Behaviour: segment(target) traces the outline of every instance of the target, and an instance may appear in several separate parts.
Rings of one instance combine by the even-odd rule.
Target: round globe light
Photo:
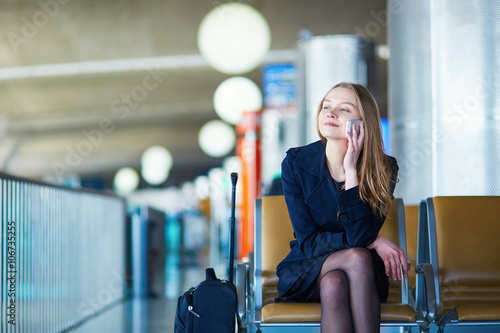
[[[161,146],[152,146],[145,151],[142,156],[141,161],[141,174],[145,181],[149,184],[154,185],[158,185],[163,183],[168,177],[171,168],[173,163],[173,159],[171,153],[165,148]]]
[[[208,155],[212,157],[220,157],[229,153],[234,147],[236,140],[234,129],[229,125],[219,120],[211,120],[202,126],[198,135],[198,142],[201,149]]]
[[[136,190],[139,184],[139,177],[137,173],[133,168],[128,167],[124,167],[119,169],[115,175],[114,180],[114,185],[115,191],[122,195],[127,195]]]
[[[213,101],[215,110],[219,117],[229,123],[233,124],[237,124],[241,121],[243,111],[259,111],[262,107],[263,101],[261,92],[259,88],[252,80],[242,77],[232,77],[222,82],[217,88],[215,92]]]
[[[219,5],[214,8],[205,16],[200,25],[198,31],[198,46],[202,55],[211,66],[218,71],[227,74],[240,74],[248,72],[257,67],[263,60],[269,50],[271,42],[271,34],[269,26],[266,20],[261,13],[251,6],[243,3],[237,3],[233,2]]]

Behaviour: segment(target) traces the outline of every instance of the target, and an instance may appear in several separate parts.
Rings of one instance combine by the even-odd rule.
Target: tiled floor
[[[159,332],[170,333],[174,332],[174,319],[176,304],[176,300],[160,299],[135,299],[115,306],[96,317],[88,321],[81,326],[70,332],[87,333],[93,332],[120,333],[140,333]]]
[[[205,259],[192,261],[184,265],[179,268],[178,260],[173,260],[169,262],[167,258],[166,279],[166,292],[165,297],[160,298],[138,299],[133,299],[112,307],[99,315],[89,320],[82,325],[71,331],[71,333],[174,333],[174,320],[178,297],[191,286],[195,286],[205,278],[205,268],[208,267]],[[220,268],[216,271],[220,272]]]

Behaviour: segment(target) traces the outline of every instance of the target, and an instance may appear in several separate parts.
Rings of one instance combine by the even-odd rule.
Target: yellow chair
[[[278,279],[276,275],[276,268],[279,262],[288,254],[290,241],[294,239],[293,231],[285,201],[283,196],[268,196],[256,200],[255,225],[255,232],[253,288],[250,299],[251,307],[249,318],[249,325],[255,327],[263,332],[271,331],[296,332],[319,332],[320,327],[321,311],[320,303],[274,303],[274,298],[278,295],[277,290]],[[423,330],[428,328],[427,323],[421,313],[417,312],[401,298],[381,305],[381,327],[399,327],[408,331],[413,327]],[[381,232],[386,237],[397,244],[401,244],[402,249],[405,250],[404,211],[402,200],[398,199],[394,204]],[[401,288],[399,281],[397,285],[393,284],[392,288]],[[403,230],[398,230],[398,224]]]
[[[425,234],[419,234],[419,248],[427,248],[429,264],[419,262],[418,271],[424,274],[427,300],[426,304],[430,317],[434,319],[441,333],[447,326],[470,326],[477,330],[482,330],[489,326],[499,329],[500,319],[500,196],[463,196],[461,197],[435,197],[426,199],[427,221],[423,218],[420,223],[427,224],[418,228]],[[417,291],[417,299],[421,296]]]

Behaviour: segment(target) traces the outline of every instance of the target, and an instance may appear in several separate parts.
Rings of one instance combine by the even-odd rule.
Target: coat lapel
[[[326,142],[320,141],[308,146],[300,152],[295,161],[297,166],[309,173],[304,175],[303,181],[309,182],[309,186],[303,188],[311,189],[304,193],[305,203],[314,211],[324,216],[333,216],[336,220],[337,210],[337,204],[335,200],[335,196],[336,190],[328,170],[326,162],[325,148]]]

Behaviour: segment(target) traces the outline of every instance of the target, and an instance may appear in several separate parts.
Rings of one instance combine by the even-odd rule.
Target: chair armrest
[[[411,305],[410,300],[411,298],[409,292],[410,292],[409,288],[409,284],[408,277],[406,277],[402,276],[401,285],[401,291],[402,299],[402,303]],[[411,267],[411,263],[409,262],[407,262],[407,271],[410,271]]]
[[[238,305],[237,309],[238,315],[238,320],[240,323],[240,327],[245,328],[247,323],[247,319],[248,303],[250,298],[249,277],[250,265],[247,263],[238,263],[236,266],[235,282],[236,292],[237,290]]]
[[[436,291],[434,279],[434,273],[432,265],[429,263],[425,263],[416,266],[415,268],[416,274],[423,274],[424,278],[425,290],[427,314],[429,321],[433,321],[437,314],[437,304]]]

